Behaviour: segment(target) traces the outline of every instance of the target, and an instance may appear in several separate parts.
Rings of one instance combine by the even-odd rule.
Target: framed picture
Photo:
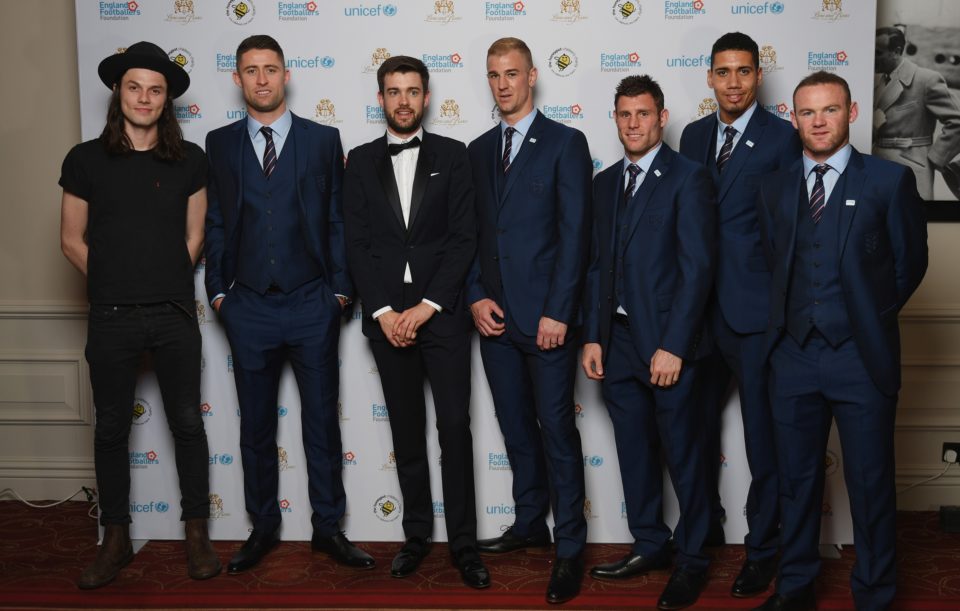
[[[878,26],[876,32],[876,52],[872,151],[874,155],[901,163],[914,171],[920,195],[927,201],[928,222],[960,222],[960,4],[938,0],[880,0],[878,4]]]

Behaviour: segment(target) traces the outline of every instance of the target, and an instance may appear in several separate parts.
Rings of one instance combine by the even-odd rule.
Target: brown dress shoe
[[[187,573],[192,579],[201,580],[212,578],[219,574],[222,569],[222,565],[209,539],[207,518],[193,518],[185,521],[185,548],[187,556]]]
[[[105,526],[103,540],[93,563],[84,570],[78,581],[78,587],[82,589],[94,589],[106,585],[116,578],[122,568],[129,564],[133,558],[132,544],[129,535],[129,524],[111,524]]]

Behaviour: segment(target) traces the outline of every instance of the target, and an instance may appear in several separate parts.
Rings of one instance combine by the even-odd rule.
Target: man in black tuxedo
[[[472,440],[470,429],[470,318],[463,300],[462,287],[476,250],[476,225],[472,179],[465,146],[456,140],[424,132],[420,124],[429,99],[429,73],[421,61],[412,57],[393,56],[378,69],[378,97],[388,124],[386,135],[354,149],[349,155],[344,188],[348,264],[364,306],[363,333],[368,338],[380,375],[391,425],[399,482],[406,509],[402,520],[406,541],[392,563],[391,575],[402,578],[413,573],[430,550],[433,516],[425,432],[426,412],[423,387],[425,377],[432,385],[442,458],[441,473],[448,541],[455,564],[468,587],[486,588],[491,579],[477,552]]]

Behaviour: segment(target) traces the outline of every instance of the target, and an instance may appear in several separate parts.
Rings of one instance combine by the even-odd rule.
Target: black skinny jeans
[[[102,525],[130,523],[129,501],[130,475],[128,440],[133,417],[137,374],[145,351],[151,352],[168,423],[174,438],[176,464],[181,494],[181,520],[209,517],[209,453],[200,407],[201,340],[194,301],[172,302],[142,305],[91,305],[88,323],[88,336],[85,354],[89,364],[96,414],[95,437],[95,465]]]

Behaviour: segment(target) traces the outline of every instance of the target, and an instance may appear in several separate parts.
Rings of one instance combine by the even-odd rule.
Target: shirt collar
[[[277,137],[282,140],[285,139],[292,124],[292,116],[291,112],[288,108],[280,117],[269,126]],[[248,114],[247,119],[247,129],[251,139],[255,138],[264,124],[258,121]]]
[[[535,118],[538,111],[535,108],[523,118],[519,120],[516,124],[512,126],[519,134],[522,138],[526,136]],[[501,120],[500,124],[501,136],[502,136],[509,124]]]
[[[397,136],[388,130],[387,129],[386,134],[387,144],[402,144],[407,142],[411,140],[416,137],[420,138],[422,143],[423,137],[423,130],[421,126],[416,133],[409,135],[405,138],[401,138]]]
[[[742,135],[746,129],[749,122],[757,108],[758,102],[755,100],[747,110],[731,124],[724,123],[721,119],[719,110],[717,111],[718,131],[721,138],[724,137],[725,128],[730,125],[736,129],[738,134]]]
[[[824,162],[839,174],[843,174],[848,164],[852,154],[852,147],[849,142]],[[802,157],[804,170],[804,178],[808,177],[818,163],[810,158],[804,153]]]
[[[658,144],[637,161],[633,162],[626,155],[623,159],[623,171],[626,172],[629,165],[634,164],[639,166],[645,176],[647,174],[652,163],[663,144],[662,140]]]

